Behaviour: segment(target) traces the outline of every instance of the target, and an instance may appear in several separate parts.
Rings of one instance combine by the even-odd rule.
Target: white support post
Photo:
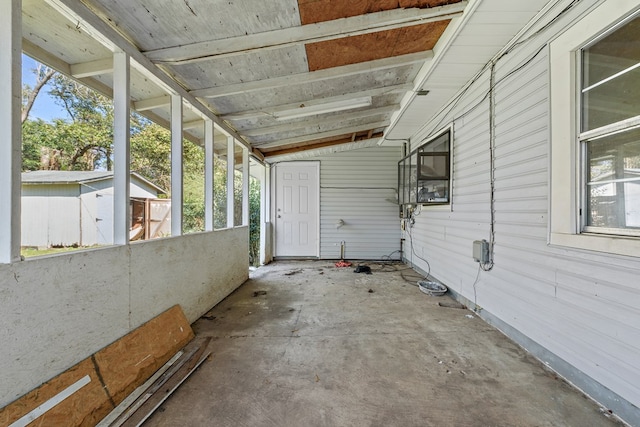
[[[21,172],[21,124],[20,120],[21,106],[21,82],[22,4],[21,0],[12,0],[3,3],[3,11],[0,15],[0,77],[0,112],[0,263],[10,263],[20,259]]]
[[[173,94],[171,96],[171,236],[182,236],[183,204],[183,133],[182,125],[183,117],[182,118],[183,107],[182,96]]]
[[[204,138],[205,140],[205,231],[213,231],[214,227],[214,221],[213,214],[214,210],[213,191],[214,185],[213,181],[214,173],[214,130],[213,121],[209,120],[205,120]]]
[[[265,163],[265,180],[263,192],[262,201],[264,204],[262,208],[262,212],[264,216],[264,222],[263,222],[265,241],[264,259],[263,263],[268,263],[272,261],[274,251],[273,242],[274,228],[272,223],[273,213],[273,196],[275,192],[273,186],[273,170],[271,165]]]
[[[246,147],[242,147],[242,151],[243,155],[242,159],[243,161],[243,165],[242,172],[243,170],[242,193],[242,226],[249,226],[250,216],[249,207],[250,209],[249,200],[250,169],[249,160],[249,152]]]
[[[234,228],[234,215],[235,211],[234,206],[235,202],[234,191],[234,182],[235,160],[235,141],[232,136],[228,136],[227,141],[227,228]]]
[[[114,118],[114,185],[113,206],[114,210],[113,219],[113,243],[117,245],[129,244],[130,216],[130,59],[128,54],[122,51],[115,51],[113,57],[113,74],[114,88],[113,92]]]
[[[263,264],[267,263],[267,232],[268,228],[266,223],[268,203],[267,202],[267,177],[269,173],[268,167],[266,166],[259,166],[260,170],[260,246],[260,263]]]

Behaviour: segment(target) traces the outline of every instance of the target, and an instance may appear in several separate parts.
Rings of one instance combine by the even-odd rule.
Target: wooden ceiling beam
[[[302,146],[298,146],[286,148],[265,152],[263,152],[265,158],[295,153],[305,151],[322,148],[349,143],[352,143],[358,141],[362,141],[381,138],[383,137],[383,132],[379,132],[375,133],[371,133],[371,137],[364,137],[360,139],[353,139],[351,136],[349,137],[329,141],[319,142]]]
[[[368,96],[374,97],[400,92],[405,92],[413,89],[413,83],[404,83],[395,85],[381,87],[377,87],[361,91],[341,94],[341,95],[322,98],[317,98],[307,101],[276,105],[271,105],[266,108],[252,110],[221,115],[221,119],[232,121],[255,119],[267,116],[273,116],[282,111],[286,111],[298,107],[303,104],[307,107],[331,103]]]
[[[274,134],[314,127],[319,127],[347,121],[364,119],[368,117],[384,115],[392,113],[400,108],[399,104],[395,104],[382,107],[366,109],[349,113],[342,113],[338,116],[334,116],[290,122],[285,121],[278,125],[274,126],[257,128],[245,131],[241,131],[244,135],[250,138],[268,134]]]
[[[200,89],[189,92],[191,96],[206,98],[214,98],[242,94],[253,91],[270,90],[301,84],[307,84],[338,78],[379,71],[394,68],[422,63],[433,58],[433,51],[426,51],[381,59],[373,61],[358,63],[311,72],[306,72],[266,79]]]
[[[263,152],[265,149],[290,145],[296,145],[315,140],[348,136],[355,132],[364,132],[370,129],[377,129],[386,127],[390,123],[389,119],[373,123],[368,123],[358,126],[351,126],[324,132],[315,133],[298,137],[283,139],[279,139],[272,142],[261,144],[252,144]]]
[[[150,110],[158,108],[168,107],[170,104],[170,95],[163,95],[159,97],[145,99],[134,101],[133,106],[134,109],[139,112]]]
[[[130,55],[132,64],[136,63],[152,76],[154,80],[160,82],[172,92],[180,96],[187,102],[194,106],[201,114],[214,122],[222,132],[232,136],[240,143],[250,149],[250,144],[239,134],[191,94],[175,80],[165,73],[157,66],[146,58],[131,41],[122,36],[119,32],[99,17],[84,4],[75,0],[44,0],[63,16],[73,22],[77,22],[84,32],[89,34],[109,48],[118,48]]]
[[[73,64],[70,66],[71,76],[78,79],[83,78],[96,76],[97,75],[108,74],[113,72],[113,57],[110,57],[101,59],[84,63]]]
[[[292,27],[271,31],[217,40],[212,40],[185,45],[148,51],[144,53],[149,60],[169,64],[181,64],[210,59],[244,54],[261,50],[278,49],[308,43],[312,43],[400,28],[409,26],[450,19],[461,15],[467,4],[466,0],[455,4],[423,9],[417,8],[396,9],[372,13],[306,25]]]

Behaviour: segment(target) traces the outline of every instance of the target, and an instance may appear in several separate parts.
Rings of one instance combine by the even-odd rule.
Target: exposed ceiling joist
[[[378,60],[353,64],[311,72],[307,72],[267,79],[201,89],[191,91],[190,94],[197,97],[212,98],[234,95],[253,91],[270,90],[300,84],[306,84],[335,78],[355,75],[420,63],[423,63],[433,57],[433,51],[427,51],[385,58]]]
[[[230,114],[222,115],[221,118],[231,121],[240,120],[246,120],[258,118],[266,116],[273,116],[282,111],[290,110],[303,104],[306,106],[321,105],[327,103],[339,102],[339,101],[368,96],[374,97],[399,92],[405,92],[414,88],[412,83],[406,83],[395,85],[368,89],[363,91],[347,93],[341,95],[323,98],[318,98],[302,103],[300,102],[269,106],[268,108],[247,111],[235,114]]]
[[[342,128],[329,131],[316,133],[304,136],[285,139],[280,139],[276,141],[263,144],[256,144],[256,147],[262,151],[265,149],[292,144],[296,144],[308,142],[311,140],[315,140],[340,136],[347,135],[350,137],[352,133],[368,131],[371,129],[377,129],[387,127],[390,121],[387,120],[365,124],[358,126],[351,126],[346,128]]]
[[[254,157],[256,157],[259,161],[264,162],[265,158],[264,154],[262,152],[255,148],[253,148],[251,152],[252,153]]]
[[[225,133],[234,137],[238,142],[247,147],[251,148],[249,143],[238,133],[212,112],[168,75],[164,73],[150,61],[127,39],[92,12],[85,4],[72,0],[44,0],[72,22],[83,23],[82,30],[98,40],[104,41],[105,46],[110,47],[115,50],[114,46],[128,54],[132,60],[138,63],[152,74],[154,78],[161,82],[192,105],[196,106],[203,115],[210,119]]]
[[[389,10],[322,22],[314,24],[292,27],[266,32],[237,37],[201,42],[192,44],[161,49],[145,52],[146,57],[153,61],[174,64],[182,64],[217,57],[245,54],[252,51],[287,47],[312,42],[317,42],[358,35],[366,34],[447,19],[451,19],[462,14],[467,1],[463,1],[455,4],[425,9],[413,8]]]
[[[170,95],[163,95],[163,96],[152,98],[139,100],[134,102],[133,107],[136,111],[140,112],[169,106],[170,104]]]
[[[333,146],[355,142],[356,140],[351,137],[330,141],[320,142],[303,146],[299,146],[280,149],[264,153],[264,157],[267,158],[295,153]],[[383,132],[379,132],[372,135],[367,138],[357,140],[359,142],[363,142],[383,137]]]
[[[347,113],[341,113],[339,117],[329,117],[319,118],[312,120],[306,120],[295,122],[285,123],[275,126],[259,128],[243,132],[243,134],[250,137],[254,137],[262,135],[278,133],[308,128],[318,127],[338,122],[343,122],[351,120],[355,120],[392,113],[399,108],[399,104],[386,106]]]
[[[66,75],[71,75],[71,65],[41,48],[26,39],[22,39],[22,48],[23,52],[45,65]],[[112,97],[113,93],[112,88],[101,82],[91,77],[85,77],[83,78],[76,78],[84,85],[108,97]]]
[[[84,63],[72,64],[70,67],[71,75],[75,78],[82,78],[111,73],[113,72],[113,57],[110,57]]]
[[[67,75],[71,75],[71,68],[69,64],[56,56],[36,45],[28,40],[23,38],[22,41],[22,48],[23,52],[42,63]]]
[[[200,119],[188,122],[183,122],[183,128],[184,130],[198,128],[202,128],[204,125],[205,121],[201,119]]]

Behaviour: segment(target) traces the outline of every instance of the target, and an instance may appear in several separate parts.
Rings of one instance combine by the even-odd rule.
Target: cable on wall
[[[495,225],[495,145],[496,141],[495,108],[495,62],[491,62],[490,71],[489,111],[489,162],[490,184],[490,229],[489,252],[489,263],[479,265],[485,271],[489,271],[493,268],[494,264]]]
[[[445,119],[455,108],[468,91],[480,78],[484,73],[517,48],[534,38],[546,30],[578,4],[582,0],[574,0],[559,12],[545,24],[537,30],[528,36],[515,42],[503,51],[498,54],[484,65],[467,84],[463,87],[461,91],[444,106],[440,110],[434,117],[440,116],[441,117],[437,125],[432,128],[439,129]],[[455,117],[450,121],[454,122],[467,115],[480,106],[487,98],[492,90],[499,84],[528,65],[548,45],[544,43],[539,50],[520,66],[510,72],[490,86],[489,91],[473,106],[460,115]]]

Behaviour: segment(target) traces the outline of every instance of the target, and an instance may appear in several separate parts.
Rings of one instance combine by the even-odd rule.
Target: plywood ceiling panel
[[[428,8],[457,3],[462,0],[354,0],[350,1],[346,0],[339,1],[331,0],[298,0],[301,21],[302,25],[361,15],[400,8]]]
[[[309,70],[313,71],[385,58],[424,51],[431,50],[446,28],[450,21],[445,20],[402,28],[314,43],[307,44],[306,48]]]
[[[173,1],[159,0],[134,1],[130,0],[82,0],[90,9],[109,20],[132,40],[143,51],[179,46],[216,39],[222,39],[275,30],[300,25],[296,0],[280,0],[274,3],[251,0],[218,1],[204,0]]]

